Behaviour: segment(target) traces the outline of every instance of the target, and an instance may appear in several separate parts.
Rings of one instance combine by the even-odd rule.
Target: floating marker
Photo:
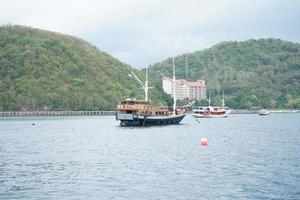
[[[203,146],[207,146],[208,145],[208,141],[207,138],[202,138],[200,142],[201,145]]]

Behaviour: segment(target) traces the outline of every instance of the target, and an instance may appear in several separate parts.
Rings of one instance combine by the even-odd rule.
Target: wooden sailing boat
[[[140,84],[144,90],[145,94],[145,100],[137,100],[127,99],[121,102],[117,107],[116,120],[119,120],[121,126],[145,126],[162,125],[179,124],[184,117],[185,117],[187,113],[185,109],[180,109],[176,108],[176,83],[175,72],[174,57],[173,60],[173,85],[174,99],[173,108],[164,107],[160,106],[154,106],[150,104],[150,101],[148,101],[148,70],[146,66],[146,79],[145,83],[143,82],[132,72],[133,75],[137,80]]]

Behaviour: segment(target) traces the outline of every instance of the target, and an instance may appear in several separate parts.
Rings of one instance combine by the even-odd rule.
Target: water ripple
[[[139,128],[125,128],[118,126],[113,117],[44,117],[38,118],[32,117],[0,118],[0,199],[155,199],[300,199],[300,159],[299,155],[300,149],[300,114],[275,114],[261,118],[255,115],[232,115],[226,119],[204,119],[197,123],[190,115],[185,118],[182,125]],[[209,142],[208,148],[202,146],[198,143],[202,137],[208,138]],[[32,126],[33,121],[37,126]]]

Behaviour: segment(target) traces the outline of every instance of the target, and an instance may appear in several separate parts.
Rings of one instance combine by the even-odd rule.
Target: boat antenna
[[[174,100],[173,107],[173,114],[176,115],[176,83],[175,72],[174,57],[172,58],[173,66],[173,102]]]

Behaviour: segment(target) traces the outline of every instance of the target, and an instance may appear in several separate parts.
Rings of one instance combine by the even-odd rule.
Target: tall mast
[[[188,79],[188,54],[186,51],[185,64],[185,78]]]
[[[153,87],[149,87],[148,84],[148,68],[146,65],[146,78],[145,82],[142,82],[132,70],[131,73],[140,84],[141,85],[143,90],[144,90],[145,94],[145,101],[148,101],[148,89],[150,89]]]
[[[224,89],[223,91],[222,104],[223,109],[225,106],[224,93]]]
[[[146,78],[144,90],[145,90],[145,101],[148,101],[148,88],[149,90],[148,83],[148,68],[146,65]]]
[[[209,100],[208,98],[209,108],[210,106],[211,101],[210,96],[210,91],[209,93]]]
[[[173,107],[173,114],[176,115],[176,84],[175,71],[174,58],[172,58],[173,66],[173,102],[174,100]]]
[[[222,98],[222,107],[224,108],[225,107],[224,92],[224,84],[225,86],[224,82],[225,84],[224,74],[225,76],[224,71],[224,64],[222,64],[222,77],[223,75],[222,80],[223,78],[222,83],[222,87],[223,91]]]

